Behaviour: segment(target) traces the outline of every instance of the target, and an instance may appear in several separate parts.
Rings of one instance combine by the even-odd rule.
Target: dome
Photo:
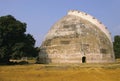
[[[98,20],[94,17],[86,13],[74,10],[70,10],[67,14],[66,16],[65,16],[53,25],[46,35],[45,39],[40,47],[39,60],[40,63],[101,63],[114,62],[115,58],[114,57],[113,47],[111,37],[109,32],[105,26]]]

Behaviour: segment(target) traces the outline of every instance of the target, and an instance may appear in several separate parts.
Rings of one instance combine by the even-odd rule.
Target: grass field
[[[70,64],[64,65],[66,64],[61,65],[57,65],[51,64],[47,65],[39,64],[20,65],[13,65],[9,66],[3,65],[5,66],[0,66],[0,81],[120,81],[120,62],[116,62],[118,63],[108,64],[80,64],[68,65]]]

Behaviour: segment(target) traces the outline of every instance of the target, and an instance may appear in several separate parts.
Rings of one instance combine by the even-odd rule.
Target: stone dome
[[[39,58],[39,62],[42,63],[101,63],[114,62],[115,60],[112,42],[110,34],[106,27],[99,21],[94,17],[86,13],[74,10],[70,10],[67,14],[67,15],[54,24],[48,32],[40,48]]]

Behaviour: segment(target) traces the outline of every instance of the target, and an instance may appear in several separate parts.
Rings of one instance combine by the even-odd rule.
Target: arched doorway
[[[86,63],[86,57],[84,55],[82,58],[82,63]]]

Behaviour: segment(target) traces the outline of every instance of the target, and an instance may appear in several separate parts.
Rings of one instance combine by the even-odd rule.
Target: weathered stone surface
[[[84,63],[82,62],[91,63],[97,63],[110,62],[114,62],[115,60],[114,55],[112,42],[110,34],[104,25],[99,21],[90,15],[83,12],[75,11],[69,11],[67,15],[61,19],[56,23],[54,25],[49,31],[47,34],[45,39],[42,44],[40,48],[41,50],[39,55],[39,59],[40,63]]]

